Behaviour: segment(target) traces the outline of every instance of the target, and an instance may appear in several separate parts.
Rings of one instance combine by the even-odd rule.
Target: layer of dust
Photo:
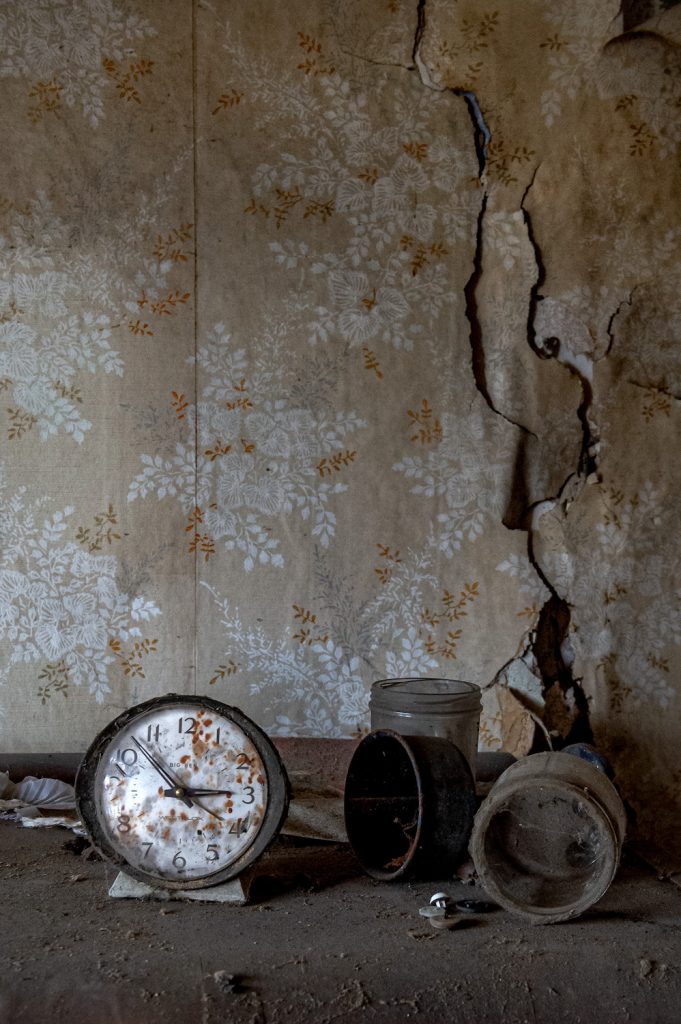
[[[0,1024],[71,1024],[142,1024],[223,1024],[330,1024],[334,1021],[377,1020],[391,1024],[408,1020],[519,1024],[525,1022],[676,1023],[681,992],[681,892],[637,865],[627,866],[601,903],[576,923],[534,928],[501,911],[468,920],[454,931],[434,931],[417,912],[434,891],[433,884],[380,884],[358,873],[348,848],[284,843],[262,864],[258,902],[246,907],[109,900],[106,892],[116,872],[109,865],[83,857],[66,831],[26,831],[11,823],[0,822],[0,872],[3,878],[3,942],[0,951]],[[451,893],[471,896],[472,888],[446,882],[441,886]]]

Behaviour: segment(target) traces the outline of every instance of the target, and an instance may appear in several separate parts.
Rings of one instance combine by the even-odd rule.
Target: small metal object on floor
[[[153,887],[135,879],[120,871],[109,890],[109,896],[115,898],[154,899],[165,901],[171,900],[228,903],[238,905],[245,905],[248,900],[248,893],[241,879],[236,878],[215,886],[194,890],[171,890]]]
[[[430,919],[435,918],[442,918],[446,916],[447,912],[446,907],[441,907],[433,905],[429,905],[420,908],[419,915]]]
[[[486,914],[498,909],[496,904],[487,900],[469,898],[457,900],[443,892],[436,892],[430,899],[429,904],[420,908],[419,915],[426,918],[431,926],[438,930],[450,930],[465,923],[462,915],[471,915]]]
[[[498,909],[498,905],[489,901],[470,899],[463,899],[455,903],[455,909],[460,912],[472,914],[483,914],[492,912]]]
[[[452,930],[462,925],[463,922],[461,917],[457,915],[451,916],[448,915],[443,917],[429,917],[429,923],[431,927],[437,930]]]

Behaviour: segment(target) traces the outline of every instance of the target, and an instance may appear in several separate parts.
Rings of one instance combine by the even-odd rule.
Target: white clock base
[[[155,899],[162,901],[177,900],[186,901],[217,902],[243,905],[247,903],[248,894],[240,878],[236,878],[220,884],[206,888],[191,890],[171,890],[151,886],[133,878],[120,871],[109,890],[109,896],[115,898]]]

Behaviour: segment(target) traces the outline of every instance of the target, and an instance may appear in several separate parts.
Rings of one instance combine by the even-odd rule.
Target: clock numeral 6
[[[118,817],[118,823],[117,827],[118,831],[122,833],[126,833],[131,831],[130,820],[130,816],[122,812]]]
[[[219,858],[219,847],[215,844],[209,844],[207,847],[206,858],[210,861],[217,861]]]
[[[178,850],[175,855],[172,862],[178,871],[179,872],[183,871],[186,866],[186,859],[182,855],[180,851]]]

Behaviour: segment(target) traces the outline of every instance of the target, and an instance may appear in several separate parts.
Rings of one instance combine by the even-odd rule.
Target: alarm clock
[[[288,810],[290,784],[278,753],[266,734],[239,709],[202,696],[169,694],[134,706],[115,718],[93,741],[83,759],[76,778],[76,803],[85,829],[98,852],[129,875],[155,888],[196,889],[219,884],[235,877],[261,855],[280,830]]]

